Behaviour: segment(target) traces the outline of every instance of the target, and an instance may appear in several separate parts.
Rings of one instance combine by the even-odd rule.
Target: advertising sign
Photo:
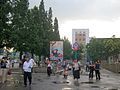
[[[63,41],[50,41],[50,60],[63,60]]]
[[[73,48],[71,48],[75,51],[79,50],[80,48],[79,44],[76,42],[73,44]]]

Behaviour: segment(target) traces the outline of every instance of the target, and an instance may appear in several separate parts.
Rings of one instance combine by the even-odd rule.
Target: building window
[[[76,31],[75,36],[77,36],[78,35]]]
[[[81,41],[81,39],[78,40]]]
[[[83,38],[83,41],[85,41],[85,38]]]
[[[85,34],[82,35],[85,36]]]
[[[77,41],[77,38],[74,40]]]

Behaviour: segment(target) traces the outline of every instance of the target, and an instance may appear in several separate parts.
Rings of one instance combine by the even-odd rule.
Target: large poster
[[[50,60],[63,60],[63,41],[50,41]]]

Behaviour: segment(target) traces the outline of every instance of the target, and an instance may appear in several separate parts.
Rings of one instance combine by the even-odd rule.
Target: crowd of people
[[[45,62],[47,69],[46,68],[48,77],[50,77],[52,73],[54,75],[59,74],[61,75],[62,74],[64,79],[67,79],[68,75],[69,75],[69,71],[71,71],[73,75],[73,79],[77,80],[80,79],[80,73],[82,65],[80,61],[78,60],[73,60],[71,63],[66,60],[56,60],[52,61],[48,59]],[[29,85],[31,85],[32,81],[32,77],[33,67],[37,65],[36,64],[33,58],[28,55],[24,55],[22,60],[21,61],[20,67],[21,67],[24,78],[24,84],[26,88],[27,84],[27,78],[29,82]],[[100,80],[101,79],[100,74],[100,61],[98,60],[95,62],[92,61],[86,62],[86,72],[89,72],[89,79],[93,79],[94,75],[94,71],[95,73],[96,80]],[[7,68],[11,67],[9,66],[10,60],[12,64],[12,61],[8,58],[4,57],[4,59],[3,57],[0,63],[0,67],[3,68]]]
[[[7,57],[3,57],[0,61],[0,68],[9,68],[10,67],[11,59]]]
[[[55,72],[57,75],[57,73],[61,74],[61,72],[66,80],[68,75],[69,75],[68,72],[70,69],[72,71],[73,77],[73,78],[79,80],[77,79],[81,79],[80,78],[81,67],[83,66],[79,60],[73,60],[71,64],[68,62],[64,60],[62,61],[60,60],[56,61],[52,61],[48,60],[46,61],[47,67],[47,75],[50,77],[53,72],[55,76]],[[86,72],[89,72],[89,79],[93,79],[94,75],[94,71],[95,73],[96,80],[100,80],[101,79],[100,76],[100,61],[98,60],[95,62],[90,61],[86,63]],[[71,69],[70,67],[71,65]],[[57,69],[54,69],[55,68]]]

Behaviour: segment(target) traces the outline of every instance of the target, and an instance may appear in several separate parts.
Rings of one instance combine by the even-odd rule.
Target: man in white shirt
[[[32,75],[31,70],[33,66],[33,65],[28,57],[26,57],[26,60],[23,65],[24,75],[24,84],[26,88],[27,84],[27,77],[29,81],[29,85],[31,85],[32,79]]]
[[[33,58],[30,58],[30,62],[32,65],[33,66],[31,70],[31,72],[33,72],[33,68],[35,65],[36,67],[36,64]]]

